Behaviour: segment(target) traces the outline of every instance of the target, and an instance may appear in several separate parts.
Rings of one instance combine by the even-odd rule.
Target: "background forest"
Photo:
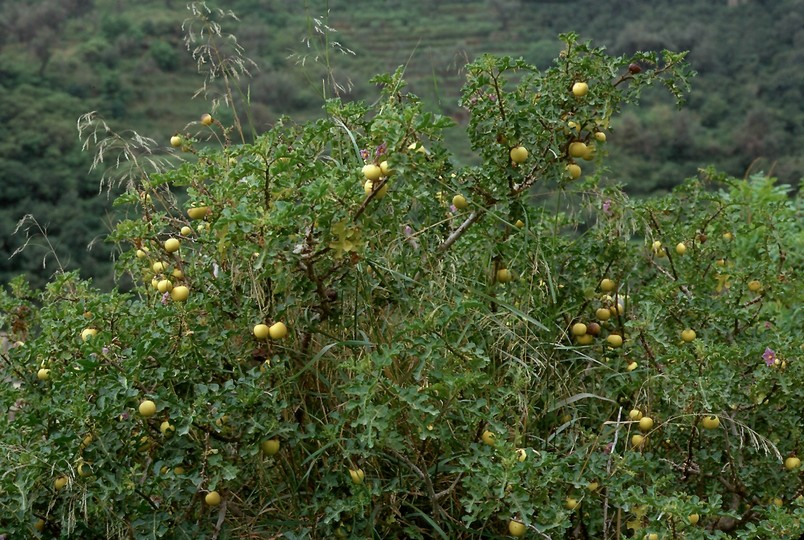
[[[572,30],[617,54],[660,49],[689,50],[692,67],[698,72],[686,107],[678,112],[670,99],[654,91],[640,109],[628,110],[610,130],[611,169],[633,194],[665,191],[709,163],[734,176],[768,170],[782,182],[797,185],[804,170],[804,160],[798,144],[804,130],[802,100],[804,53],[804,1],[682,0],[647,2],[624,0],[606,6],[590,0],[543,2],[519,0],[403,1],[334,0],[330,1],[233,0],[217,7],[232,9],[241,19],[230,28],[254,63],[245,98],[250,100],[252,134],[263,132],[283,113],[302,119],[321,115],[323,66],[328,63],[344,97],[372,101],[377,96],[369,77],[405,64],[410,90],[461,124],[468,118],[457,102],[465,64],[481,53],[513,54],[544,68],[560,49],[557,33]],[[98,193],[99,174],[88,174],[91,156],[82,153],[75,126],[79,114],[95,109],[117,130],[131,129],[165,143],[212,106],[201,97],[190,99],[202,83],[194,60],[185,47],[182,23],[188,14],[185,3],[177,0],[7,0],[0,5],[0,118],[5,128],[0,136],[0,278],[4,281],[26,272],[36,285],[43,283],[58,267],[77,268],[105,289],[112,285],[111,248],[102,241],[110,227],[111,198]],[[19,219],[31,213],[47,231],[48,247],[33,225],[31,246],[13,258],[9,256],[27,240],[25,228],[13,234]],[[460,124],[452,131],[447,145],[459,157],[470,157]],[[335,30],[338,43],[315,47],[323,24]],[[214,112],[224,120],[225,109]]]

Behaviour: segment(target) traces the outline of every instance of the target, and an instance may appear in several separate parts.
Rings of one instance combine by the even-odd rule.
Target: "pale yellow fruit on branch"
[[[286,325],[282,322],[277,322],[270,326],[269,331],[269,335],[272,339],[276,340],[285,338],[288,334],[288,329]]]
[[[366,179],[373,181],[379,180],[382,176],[382,172],[381,168],[377,165],[373,164],[368,164],[362,167],[362,173]]]
[[[514,226],[520,229],[524,228],[525,224],[522,220],[517,220]]]
[[[659,540],[659,537],[657,533],[650,533],[646,535],[645,535],[644,539],[647,540]]]
[[[510,535],[514,537],[521,537],[525,535],[527,531],[527,528],[524,523],[514,520],[510,520],[508,524],[508,530]]]
[[[702,426],[706,429],[714,430],[718,428],[720,424],[720,421],[718,417],[713,415],[705,416],[702,420]]]
[[[522,146],[518,146],[511,149],[509,153],[511,160],[515,163],[520,164],[526,161],[528,157],[529,153],[527,149]]]
[[[180,241],[175,238],[170,238],[164,242],[164,248],[168,253],[172,253],[178,251],[180,247]]]
[[[212,491],[207,493],[204,499],[205,503],[209,506],[213,507],[219,505],[221,502],[221,498],[220,494],[216,491]]]
[[[269,329],[268,325],[264,324],[256,324],[253,329],[253,335],[258,339],[266,339],[269,335]]]
[[[392,170],[387,160],[386,161],[382,161],[380,164],[380,168],[383,176],[389,176],[392,172]]]
[[[581,156],[581,158],[587,161],[594,159],[596,152],[596,148],[592,145],[587,145],[585,153]]]
[[[644,432],[650,431],[654,427],[654,422],[652,418],[647,416],[643,416],[639,421],[639,429]]]
[[[171,276],[179,280],[183,279],[184,278],[184,274],[181,269],[176,268],[171,272]]]
[[[189,296],[189,287],[182,285],[173,288],[171,292],[171,297],[174,301],[181,302],[185,301]]]
[[[786,469],[790,471],[794,470],[800,467],[801,463],[800,458],[794,456],[790,456],[785,459],[784,465]]]
[[[634,421],[638,421],[639,420],[643,417],[643,413],[638,409],[632,409],[629,413],[629,418]]]
[[[200,206],[196,207],[192,207],[187,209],[187,211],[189,218],[194,220],[203,219],[207,214],[209,210],[207,206]]]
[[[604,322],[609,320],[611,316],[611,311],[607,308],[598,308],[595,313],[596,316],[599,320]]]
[[[492,432],[488,430],[485,430],[481,437],[482,442],[493,447],[496,443],[496,435]]]
[[[589,88],[587,82],[575,82],[572,88],[572,92],[575,97],[581,97],[585,96],[588,92]]]
[[[761,290],[762,286],[760,281],[756,280],[753,280],[748,283],[748,289],[752,292],[757,292]]]
[[[591,345],[594,341],[594,336],[588,333],[583,335],[575,337],[575,342],[579,345]]]
[[[158,261],[153,263],[152,268],[153,272],[155,273],[159,273],[164,271],[167,265],[163,262]]]
[[[167,279],[163,279],[158,281],[157,286],[157,290],[161,293],[171,292],[173,288],[173,285],[171,281]]]
[[[265,454],[270,456],[274,455],[278,453],[280,448],[280,441],[277,439],[268,439],[262,441],[260,445],[261,451]]]
[[[83,461],[77,465],[77,471],[80,477],[85,478],[91,476],[92,474],[91,466]]]
[[[213,117],[210,114],[206,113],[201,116],[200,121],[203,125],[208,126],[212,125],[214,121]]]
[[[80,446],[81,451],[82,450],[89,446],[92,442],[94,439],[93,435],[91,434],[92,433],[88,434],[84,437]]]
[[[569,510],[573,510],[577,508],[579,504],[579,503],[576,498],[568,497],[565,500],[564,506]]]
[[[634,434],[631,439],[631,443],[634,448],[641,448],[643,445],[645,441],[645,437],[639,434]]]
[[[524,462],[527,458],[527,453],[526,449],[522,448],[518,448],[516,452],[517,456],[517,460],[520,462]]]
[[[566,170],[571,178],[573,180],[578,178],[582,175],[582,170],[580,166],[576,164],[572,163],[566,166]]]
[[[607,138],[606,134],[604,132],[598,131],[599,132],[595,132],[594,137],[597,141],[602,142],[606,142]]]
[[[81,333],[81,337],[83,341],[87,341],[96,335],[97,335],[98,331],[97,329],[93,328],[85,328]]]
[[[698,523],[700,518],[699,514],[695,513],[688,516],[688,520],[690,524],[694,525]]]
[[[359,469],[349,469],[350,476],[353,483],[358,485],[363,483],[365,477],[365,473],[362,469],[358,468]]]
[[[583,323],[578,322],[574,324],[571,328],[571,332],[573,336],[584,336],[587,332],[587,326]]]
[[[60,476],[54,480],[54,484],[53,484],[55,491],[59,491],[65,487],[68,483],[68,477],[66,476]]]
[[[681,339],[685,342],[689,343],[696,339],[697,335],[695,331],[691,329],[687,328],[681,332]]]
[[[164,436],[168,437],[172,435],[175,431],[175,427],[170,422],[166,420],[160,424],[160,431]]]
[[[600,283],[600,289],[604,292],[610,292],[614,291],[616,287],[616,283],[612,280],[608,278],[604,278]]]
[[[576,158],[583,158],[586,154],[588,150],[586,144],[580,141],[576,141],[569,144],[569,156]]]
[[[502,283],[510,283],[513,279],[513,274],[508,268],[502,268],[497,270],[496,274],[496,278],[497,282]]]
[[[51,370],[46,368],[42,368],[38,370],[37,375],[37,379],[41,381],[45,381],[49,379]]]
[[[623,342],[622,336],[615,334],[610,334],[606,339],[610,347],[614,348],[618,348],[622,346]]]
[[[633,361],[626,366],[626,370],[629,372],[633,371],[638,368],[638,363],[635,361]]]
[[[140,259],[144,258],[147,256],[147,252],[148,252],[147,248],[141,248],[143,249],[138,249],[136,252],[136,257]]]
[[[594,481],[587,484],[587,488],[589,491],[596,492],[600,486],[599,482]]]
[[[140,415],[146,418],[152,417],[156,412],[156,405],[154,401],[150,400],[144,400],[139,404],[138,410]]]
[[[184,236],[190,236],[192,233],[192,229],[188,226],[183,226],[180,231],[180,235],[181,234]]]
[[[452,204],[456,209],[460,210],[464,209],[468,207],[468,202],[464,196],[459,194],[454,196],[452,200]]]
[[[687,249],[686,245],[682,242],[676,245],[675,250],[678,255],[683,255],[686,253]]]
[[[170,138],[170,145],[175,148],[181,147],[182,143],[182,139],[179,135],[175,135]]]

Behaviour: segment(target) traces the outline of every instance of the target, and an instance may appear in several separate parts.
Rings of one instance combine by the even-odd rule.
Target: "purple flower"
[[[368,150],[364,149],[360,149],[360,154],[363,160],[367,160],[369,156],[369,154]]]
[[[777,360],[776,354],[773,350],[766,346],[765,352],[763,353],[762,357],[765,362],[767,366],[772,366],[776,364]]]
[[[606,199],[602,205],[602,211],[608,215],[612,215],[610,210],[612,202],[610,199]]]
[[[162,297],[161,301],[162,305],[166,305],[168,302],[169,297],[170,299],[170,293],[166,292],[165,292]]]
[[[376,156],[379,157],[385,154],[387,149],[387,145],[386,143],[382,143],[376,150]]]
[[[108,354],[109,352],[109,348],[107,347],[103,347],[102,349],[102,353],[104,354]]]
[[[407,237],[411,236],[413,234],[413,230],[411,226],[410,225],[406,225],[404,229],[404,235]]]

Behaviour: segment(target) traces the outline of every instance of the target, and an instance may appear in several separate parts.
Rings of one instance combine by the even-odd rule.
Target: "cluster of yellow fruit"
[[[263,340],[269,337],[272,339],[277,340],[284,338],[288,335],[288,327],[282,322],[277,322],[270,326],[261,323],[254,326],[253,331],[253,335],[258,339]]]
[[[570,161],[566,166],[567,173],[572,180],[579,178],[582,174],[582,168],[573,160],[578,159],[589,161],[594,159],[596,151],[594,143],[605,143],[607,139],[606,133],[601,130],[599,126],[586,126],[587,131],[584,133],[585,127],[574,121],[568,121],[567,126],[575,139],[568,144],[567,151]],[[589,86],[587,82],[575,82],[572,87],[572,93],[574,97],[578,99],[583,98],[588,94]]]
[[[393,173],[387,160],[381,162],[379,165],[372,163],[364,165],[362,169],[362,174],[364,175],[365,181],[363,185],[364,193],[368,196],[373,193],[378,182],[385,178],[380,187],[374,196],[375,199],[382,199],[387,193],[389,186],[389,182],[388,177]]]
[[[176,267],[172,269],[168,276],[167,272],[170,266],[168,262],[162,261],[154,261],[149,270],[145,272],[146,280],[150,277],[152,287],[160,293],[165,294],[169,293],[171,298],[177,302],[184,302],[189,296],[190,289],[185,285],[181,284],[174,286],[174,280],[180,281],[184,280],[184,274],[180,268]],[[164,251],[168,254],[173,254],[179,251],[181,246],[181,242],[179,238],[171,237],[164,241],[163,246]],[[136,253],[137,258],[142,259],[150,258],[150,251],[146,246],[142,246]],[[182,227],[181,234],[188,237],[191,233],[190,228],[186,226]]]
[[[599,285],[600,289],[604,294],[601,298],[601,306],[595,312],[595,316],[599,322],[576,322],[570,328],[570,334],[578,345],[590,345],[602,331],[601,323],[605,324],[613,317],[625,315],[625,306],[623,302],[626,298],[622,297],[615,299],[608,293],[615,292],[617,285],[612,279],[604,278]],[[619,348],[624,344],[623,336],[616,330],[611,330],[606,337],[606,344],[612,348]],[[637,367],[636,361],[628,365],[629,372]]]

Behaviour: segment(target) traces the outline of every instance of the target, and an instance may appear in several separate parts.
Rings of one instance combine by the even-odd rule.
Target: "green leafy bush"
[[[169,538],[493,538],[521,532],[533,538],[688,538],[795,538],[803,516],[799,471],[782,463],[800,450],[802,390],[799,275],[802,260],[798,202],[768,177],[736,180],[706,169],[664,198],[636,202],[605,182],[605,140],[623,103],[635,102],[644,87],[661,82],[680,101],[690,74],[683,55],[667,52],[613,58],[568,34],[562,55],[544,72],[517,59],[484,57],[469,65],[462,101],[471,115],[468,137],[482,164],[463,168],[452,162],[439,140],[451,121],[426,111],[417,97],[405,91],[401,72],[375,78],[383,93],[374,105],[329,100],[325,118],[300,125],[285,117],[251,144],[231,145],[231,129],[206,119],[173,142],[191,160],[155,173],[128,152],[130,186],[117,203],[133,210],[110,237],[122,250],[117,269],[138,283],[132,292],[101,293],[69,272],[58,276],[40,293],[17,279],[0,297],[9,348],[3,354],[1,507],[3,528],[22,539],[40,528],[44,537]],[[222,144],[214,150],[197,142],[214,134]],[[188,207],[173,194],[186,188]],[[83,129],[104,126],[83,118]]]

